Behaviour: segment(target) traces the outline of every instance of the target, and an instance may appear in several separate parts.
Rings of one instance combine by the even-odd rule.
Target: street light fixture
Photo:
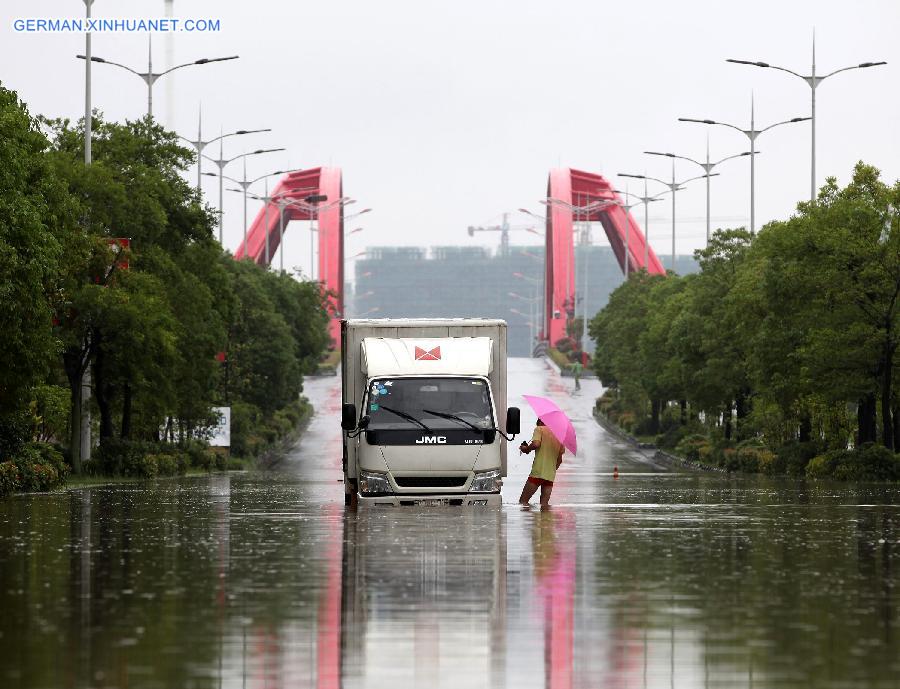
[[[203,173],[204,176],[217,177],[228,180],[239,185],[243,191],[243,222],[244,244],[246,248],[248,226],[247,215],[247,191],[251,185],[268,177],[303,171],[300,169],[278,170],[258,177],[252,180],[247,180],[246,161],[246,156],[243,159],[243,179],[239,180],[223,174],[209,173]]]
[[[751,175],[750,188],[750,206],[751,234],[755,234],[755,142],[759,135],[778,126],[806,121],[812,119],[808,117],[797,117],[772,124],[759,130],[755,129],[755,110],[753,97],[751,100],[751,109],[750,128],[745,130],[736,125],[708,119],[684,118],[678,118],[679,121],[721,126],[727,127],[740,132],[749,138],[750,145]]]
[[[146,84],[148,88],[148,101],[147,115],[152,118],[153,98],[153,86],[158,79],[165,75],[182,68],[197,65],[201,65],[237,59],[238,55],[216,58],[205,58],[178,65],[159,73],[152,72],[152,37],[148,37],[148,63],[147,72],[139,72],[125,65],[99,57],[87,55],[76,55],[78,59],[119,67],[141,78]]]
[[[710,174],[715,167],[724,162],[733,159],[751,155],[751,151],[748,151],[726,157],[714,162],[710,162],[709,145],[709,141],[707,137],[706,163],[701,162],[685,156],[678,155],[668,152],[643,151],[645,154],[683,160],[691,162],[699,166],[704,170],[706,179],[706,242],[708,246],[711,230],[710,197]]]
[[[530,301],[534,305],[535,315],[543,317],[544,303],[540,293],[543,282],[542,280],[531,277],[520,272],[513,272],[512,275],[517,278],[532,284],[534,291],[534,296],[530,299],[523,297],[519,297],[526,301]],[[533,333],[531,344],[533,345],[537,333]],[[510,295],[515,294],[510,292]]]
[[[263,196],[252,194],[248,194],[251,198],[264,202],[264,211],[265,251],[264,256],[267,269],[271,261],[270,250],[270,243],[268,223],[269,215],[269,205],[273,203],[279,208],[280,222],[280,241],[281,247],[280,262],[280,269],[283,273],[283,211],[286,206],[296,204],[297,199],[291,197],[299,190],[292,189],[270,196],[268,192],[268,177],[272,175],[266,175],[265,192]],[[228,189],[231,191],[247,194],[246,189],[241,190],[237,189]]]
[[[225,167],[236,160],[245,158],[249,156],[257,155],[274,152],[278,152],[286,150],[285,148],[260,149],[235,156],[229,159],[223,158],[222,141],[220,138],[220,148],[219,159],[214,159],[204,155],[202,157],[216,164],[219,169],[219,240],[221,245],[223,238],[223,176]]]
[[[870,62],[865,62],[835,70],[823,76],[816,76],[815,47],[815,34],[813,34],[811,75],[805,76],[792,70],[760,61],[753,61],[733,59],[726,59],[726,62],[778,70],[791,74],[803,80],[811,89],[811,149],[811,185],[810,200],[815,202],[816,196],[816,90],[820,83],[826,79],[839,73],[857,69],[864,69],[878,66],[887,65],[886,61]]]
[[[200,191],[201,186],[202,164],[202,153],[206,146],[217,141],[230,137],[257,133],[272,132],[270,128],[253,130],[238,130],[227,134],[223,134],[207,141],[203,141],[202,136],[202,110],[198,121],[198,134],[196,140],[192,140],[180,135],[179,138],[191,144],[197,153],[197,190]]]
[[[368,213],[372,211],[372,208],[366,208],[362,210],[344,217],[344,223],[346,223],[350,220],[354,219],[360,216]],[[363,228],[358,228],[361,229]]]
[[[314,252],[313,237],[312,233],[318,231],[314,226],[315,219],[322,212],[335,206],[342,207],[356,203],[356,200],[348,197],[342,197],[328,203],[323,206],[317,204],[328,200],[327,195],[312,195],[301,199],[292,199],[288,205],[292,205],[308,212],[310,216],[310,241],[311,279],[313,275],[312,271],[314,267]],[[345,223],[348,218],[356,217],[371,211],[371,209],[365,209],[354,215],[344,217]],[[327,259],[327,253],[325,257]]]
[[[616,193],[635,198],[644,205],[644,251],[643,264],[645,268],[649,273],[649,224],[648,207],[649,203],[663,200],[658,196],[654,197],[648,196],[647,184],[647,180],[644,178],[644,194],[643,196],[626,191],[616,189],[612,190]],[[629,211],[638,203],[626,204],[623,206]],[[669,192],[662,192],[662,194]]]
[[[671,263],[671,269],[675,271],[676,253],[676,192],[683,190],[685,184],[709,176],[718,176],[718,172],[710,175],[702,175],[693,177],[680,181],[676,181],[675,176],[675,162],[673,158],[672,165],[672,178],[670,182],[657,178],[651,176],[622,173],[617,174],[622,177],[654,181],[664,185],[672,195],[672,240]]]

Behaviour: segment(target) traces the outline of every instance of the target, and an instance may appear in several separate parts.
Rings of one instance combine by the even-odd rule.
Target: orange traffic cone
[[[618,479],[619,475],[618,467],[616,466],[614,466],[613,474],[613,478],[616,479]]]

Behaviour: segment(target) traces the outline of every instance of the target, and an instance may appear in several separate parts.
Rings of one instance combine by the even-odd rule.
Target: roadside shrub
[[[28,443],[20,448],[13,459],[0,464],[0,497],[18,491],[47,491],[64,484],[69,471],[62,454],[56,449],[47,443]]]
[[[88,469],[91,473],[103,475],[129,476],[150,478],[156,475],[157,467],[155,459],[147,459],[158,447],[152,444],[140,441],[126,440],[115,438],[106,438],[97,450],[92,461],[88,465]]]
[[[20,472],[16,464],[12,461],[0,462],[0,498],[22,489]]]
[[[822,452],[823,448],[817,443],[811,442],[793,443],[777,448],[771,467],[771,474],[786,474],[794,476],[802,476],[806,473],[807,467],[811,460]]]
[[[691,428],[679,424],[671,425],[656,437],[656,446],[666,449],[676,449],[684,439],[695,435]]]
[[[224,452],[214,452],[215,460],[214,459],[215,468],[220,471],[224,471],[228,469],[228,458]]]
[[[174,476],[178,471],[178,467],[175,455],[163,453],[149,456],[155,459],[158,475],[163,476]]]
[[[237,402],[232,405],[231,432],[231,453],[241,456],[255,456],[257,441],[252,440],[255,435],[254,430],[258,428],[262,420],[262,415],[259,409],[251,403]]]
[[[49,490],[63,483],[65,479],[63,463],[61,455],[50,447],[35,443],[30,443],[21,449],[13,460],[16,467],[19,479],[18,489],[28,491],[44,491]],[[58,470],[57,466],[63,467],[62,470]]]
[[[701,434],[692,434],[684,437],[679,441],[675,447],[676,453],[692,462],[699,462],[706,459],[711,449],[709,439]],[[707,450],[704,454],[701,450]]]
[[[155,478],[159,473],[159,465],[157,459],[158,455],[148,454],[143,454],[138,460],[135,466],[130,468],[131,473],[129,475],[147,478]]]
[[[63,454],[58,447],[47,443],[39,442],[29,444],[39,458],[40,463],[53,467],[56,471],[60,479],[64,480],[70,474],[70,467]]]
[[[891,481],[900,479],[900,459],[885,447],[874,443],[867,443],[855,450],[834,450],[814,457],[807,466],[806,475],[812,478],[832,478],[845,481]]]
[[[625,411],[620,414],[616,422],[622,429],[631,434],[635,426],[635,416],[633,412]]]
[[[770,466],[773,462],[775,455],[767,449],[759,445],[746,445],[737,449],[737,463],[740,470],[749,473],[757,473],[762,472],[764,466]]]
[[[644,417],[635,424],[634,434],[638,436],[644,436],[655,435],[658,429],[654,427],[653,420],[651,417]]]
[[[718,451],[717,458],[717,464],[730,472],[734,472],[741,469],[741,464],[739,459],[737,449],[726,447]]]
[[[216,460],[215,453],[206,443],[196,440],[192,440],[185,445],[185,452],[189,459],[190,466],[202,469],[206,471],[211,471],[215,465]]]

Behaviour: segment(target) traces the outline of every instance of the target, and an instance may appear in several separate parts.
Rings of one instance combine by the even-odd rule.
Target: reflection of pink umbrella
[[[525,399],[538,417],[550,430],[553,434],[573,455],[577,454],[577,442],[574,427],[565,413],[552,401],[546,398],[536,396],[524,395]]]

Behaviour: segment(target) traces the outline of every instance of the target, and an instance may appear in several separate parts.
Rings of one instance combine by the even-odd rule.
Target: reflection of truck
[[[473,319],[446,319],[348,320],[342,322],[342,360],[344,452],[343,459],[346,501],[394,505],[422,503],[499,504],[501,480],[506,474],[506,438],[519,433],[519,409],[507,408],[506,322],[499,320]]]

